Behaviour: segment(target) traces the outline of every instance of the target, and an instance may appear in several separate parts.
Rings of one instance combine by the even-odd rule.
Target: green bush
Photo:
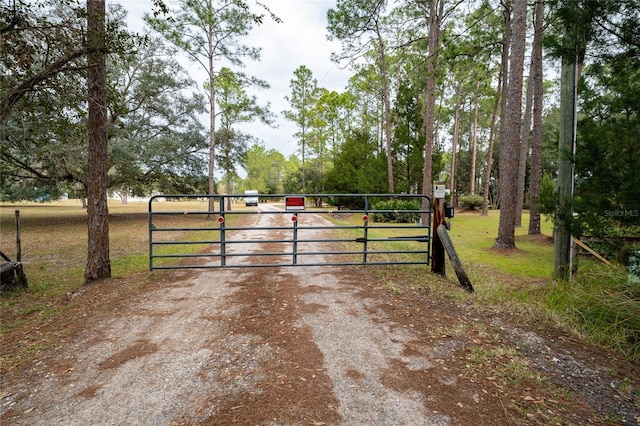
[[[375,222],[398,223],[414,223],[419,222],[420,214],[415,212],[415,210],[421,210],[420,200],[416,199],[405,200],[397,199],[396,200],[382,201],[373,204],[373,208],[376,210],[388,210],[388,212],[373,213],[372,217]],[[410,212],[406,210],[414,210]]]
[[[458,197],[458,206],[461,208],[471,210],[475,210],[482,207],[483,203],[483,197],[478,195],[464,195]]]
[[[333,206],[336,206],[338,210],[343,209],[353,210],[364,209],[364,197],[327,197],[327,203]]]

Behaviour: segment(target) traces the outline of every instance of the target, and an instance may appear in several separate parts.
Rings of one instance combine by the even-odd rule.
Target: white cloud
[[[297,150],[297,142],[294,137],[296,127],[283,118],[281,112],[290,107],[283,97],[290,94],[290,82],[298,66],[305,65],[311,70],[319,85],[330,90],[343,91],[350,75],[349,71],[342,70],[329,60],[331,53],[339,51],[339,44],[326,39],[327,11],[335,6],[335,0],[264,0],[263,3],[267,5],[273,13],[282,19],[283,23],[276,23],[266,16],[263,24],[255,28],[245,41],[246,45],[262,48],[261,60],[255,63],[247,62],[243,71],[268,82],[272,88],[254,92],[260,103],[270,103],[272,110],[278,117],[277,123],[279,127],[275,130],[255,122],[243,126],[243,130],[264,141],[267,149],[275,149],[288,156]],[[142,31],[142,15],[151,11],[151,0],[119,0],[121,4],[129,11],[129,25],[133,31]],[[204,74],[189,66],[192,77],[199,81],[204,81]]]

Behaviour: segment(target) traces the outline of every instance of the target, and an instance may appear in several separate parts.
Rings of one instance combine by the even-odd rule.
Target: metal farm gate
[[[392,194],[340,194],[260,195],[257,207],[245,206],[240,195],[160,195],[152,197],[149,203],[149,265],[151,270],[162,269],[287,266],[320,266],[378,264],[430,264],[431,200],[426,195]]]

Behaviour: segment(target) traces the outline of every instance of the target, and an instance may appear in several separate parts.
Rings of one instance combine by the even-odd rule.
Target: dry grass
[[[97,286],[83,287],[87,248],[87,226],[86,213],[79,200],[66,200],[49,203],[16,203],[0,205],[0,249],[12,259],[16,259],[16,240],[15,209],[20,211],[22,258],[29,289],[0,294],[0,371],[7,371],[25,364],[38,353],[49,348],[78,327],[77,318],[90,313],[82,310],[107,311],[152,283],[170,272],[149,272],[148,219],[148,203],[134,202],[124,205],[115,199],[109,202],[109,225],[112,278]],[[193,200],[154,204],[154,211],[207,212],[207,202]],[[158,223],[177,220],[185,227],[212,226],[203,214],[188,214],[170,218],[158,216]],[[70,302],[78,292],[85,293],[87,300],[100,300],[85,308]],[[189,238],[177,232],[167,232],[163,237]],[[196,251],[200,246],[192,245],[181,249]],[[227,217],[227,223],[235,223],[238,217]],[[237,211],[245,207],[237,205]],[[54,333],[43,331],[55,329]]]
[[[2,334],[26,320],[25,312],[32,318],[36,313],[50,315],[51,302],[64,298],[67,293],[77,291],[82,287],[87,251],[87,234],[86,211],[82,207],[79,200],[66,200],[49,203],[24,203],[4,204],[0,206],[0,222],[1,250],[12,259],[16,258],[16,240],[15,209],[20,211],[22,259],[29,284],[29,290],[2,295]],[[139,202],[123,205],[120,201],[111,200],[109,206],[110,254],[113,278],[125,278],[148,271],[148,204]],[[156,208],[183,211],[206,211],[206,203],[199,201],[187,201],[178,203],[166,203]],[[185,215],[184,221],[202,222],[207,219],[201,215]]]

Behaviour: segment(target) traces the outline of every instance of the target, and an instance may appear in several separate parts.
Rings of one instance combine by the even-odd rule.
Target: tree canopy
[[[276,116],[252,94],[255,89],[268,90],[270,83],[242,73],[243,62],[260,58],[260,52],[246,36],[266,19],[279,20],[261,3],[209,0],[181,1],[146,20],[163,37],[131,35],[125,24],[125,10],[116,4],[107,10],[104,47],[91,47],[85,43],[87,8],[80,0],[57,0],[47,3],[18,0],[2,3],[0,76],[1,96],[0,198],[7,200],[54,198],[64,193],[85,198],[91,180],[88,176],[88,54],[106,54],[107,82],[108,190],[122,194],[148,195],[154,192],[216,192],[214,173],[224,176],[226,193],[246,189],[275,192],[402,192],[430,194],[433,180],[443,180],[455,196],[482,194],[488,207],[500,208],[501,222],[497,246],[512,247],[521,209],[550,198],[557,201],[549,213],[560,219],[556,227],[576,235],[636,235],[638,231],[638,98],[638,64],[640,5],[635,0],[502,2],[498,0],[412,2],[341,0],[327,14],[327,37],[340,42],[332,59],[353,73],[344,90],[327,89],[307,64],[298,64],[289,80],[288,108],[280,114],[296,126],[297,153],[287,158],[260,140],[260,135],[241,133],[239,123],[255,120],[271,123]],[[180,55],[186,55],[206,72],[206,81],[195,81],[181,66]],[[577,82],[558,84],[560,76],[569,75],[568,61],[575,61]],[[566,95],[577,93],[577,115]],[[523,118],[528,103],[534,129]],[[524,36],[535,35],[534,49]],[[574,188],[574,193],[563,193],[557,188]],[[522,95],[534,93],[533,99],[522,101]],[[541,58],[539,63],[524,61],[530,57]],[[550,182],[556,183],[556,192],[549,191]]]
[[[132,40],[138,46],[136,50],[121,50],[109,56],[107,80],[108,94],[108,128],[109,150],[107,187],[111,190],[136,195],[145,195],[162,188],[181,187],[186,191],[197,176],[201,176],[206,166],[202,153],[206,143],[198,116],[204,109],[203,96],[186,91],[193,83],[176,61],[171,50],[156,39]],[[3,123],[2,144],[0,159],[2,167],[2,198],[7,200],[51,198],[66,192],[72,195],[85,196],[87,184],[87,161],[86,130],[87,114],[83,80],[87,77],[80,71],[58,74],[48,90],[36,90],[21,98]],[[111,26],[124,31],[124,10],[116,6],[109,11]],[[188,190],[204,189],[196,186]],[[59,110],[61,114],[50,114]]]

